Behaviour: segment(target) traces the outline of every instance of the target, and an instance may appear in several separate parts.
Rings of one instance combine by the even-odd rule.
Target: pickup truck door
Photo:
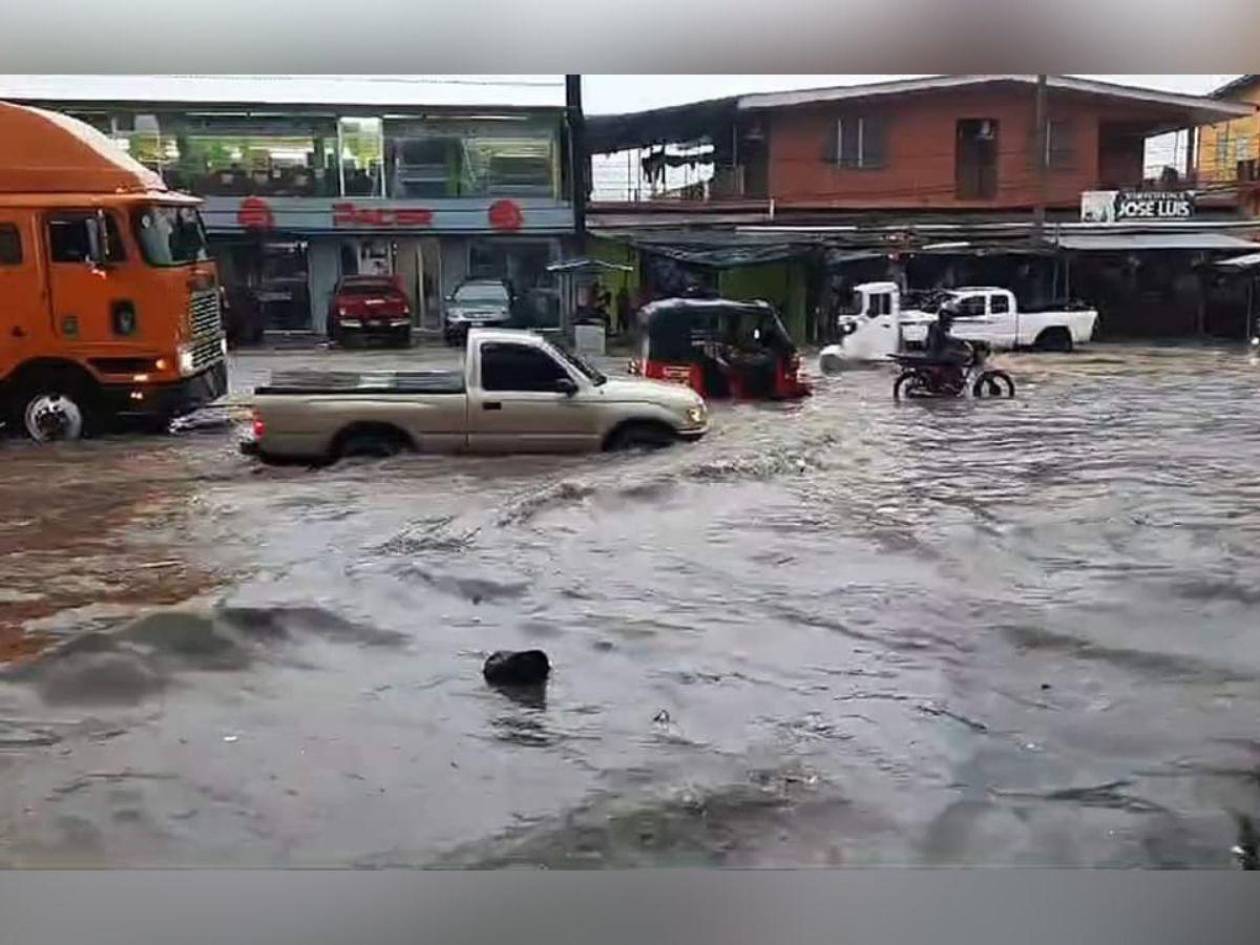
[[[982,294],[964,295],[957,299],[957,314],[950,332],[957,338],[967,340],[982,340],[993,344],[993,317],[989,314],[986,296]]]
[[[597,449],[599,444],[598,405],[590,401],[599,393],[573,374],[544,347],[510,342],[482,341],[477,352],[468,352],[477,365],[468,387],[468,448],[474,452],[564,452]],[[565,393],[557,387],[567,382],[573,392]]]
[[[988,299],[989,309],[989,335],[986,339],[995,348],[1014,348],[1018,341],[1018,317],[1011,296],[1001,292],[990,295]]]

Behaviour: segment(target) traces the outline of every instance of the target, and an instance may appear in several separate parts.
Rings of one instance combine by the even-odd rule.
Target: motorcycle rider
[[[938,312],[937,319],[928,329],[925,348],[928,357],[941,365],[945,380],[952,386],[962,385],[963,380],[963,369],[973,357],[972,347],[966,342],[951,335],[950,330],[958,312],[956,302],[950,301],[942,305]]]

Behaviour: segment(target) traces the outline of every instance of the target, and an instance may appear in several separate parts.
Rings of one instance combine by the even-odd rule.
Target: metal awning
[[[1143,233],[1087,234],[1072,234],[1059,236],[1057,242],[1061,249],[1075,251],[1124,252],[1149,250],[1226,251],[1242,251],[1260,248],[1260,244],[1228,234],[1209,232],[1176,232],[1154,233]]]
[[[1254,268],[1260,267],[1260,252],[1256,252],[1219,261],[1215,264],[1218,268],[1238,270]]]
[[[547,272],[562,273],[614,271],[619,272],[633,272],[635,267],[592,258],[576,258],[568,260],[563,260],[550,264],[546,268]]]

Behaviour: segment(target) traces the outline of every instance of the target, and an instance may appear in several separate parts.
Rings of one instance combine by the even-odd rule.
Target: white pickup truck
[[[1094,309],[1072,306],[1053,310],[1021,309],[1011,291],[995,287],[966,287],[939,292],[932,310],[902,309],[900,288],[892,281],[861,284],[854,289],[854,302],[850,312],[839,316],[840,343],[824,348],[819,357],[823,371],[835,370],[846,362],[884,361],[889,355],[924,344],[929,326],[936,320],[939,305],[951,301],[958,312],[950,332],[960,339],[985,341],[995,350],[1021,348],[1066,352],[1091,340],[1098,315]]]
[[[709,420],[705,401],[688,387],[662,381],[608,377],[579,357],[530,331],[471,329],[460,371],[356,373],[307,373],[255,389],[252,433],[241,445],[243,450],[269,460],[301,460],[319,463],[354,455],[388,456],[399,451],[504,453],[513,452],[568,452],[660,446],[679,440],[697,440],[707,432]]]

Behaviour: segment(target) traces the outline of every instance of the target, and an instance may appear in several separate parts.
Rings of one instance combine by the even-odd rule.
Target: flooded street
[[[1239,815],[1260,815],[1260,367],[1244,351],[1098,346],[1077,354],[1002,357],[1019,386],[1016,400],[894,404],[884,369],[820,378],[816,397],[798,405],[715,405],[714,431],[701,443],[646,455],[484,458],[408,457],[318,470],[259,467],[224,429],[37,448],[9,439],[0,451],[0,784],[0,866],[801,866],[935,864],[1231,867]],[[544,700],[517,699],[486,686],[480,664],[491,650],[545,648],[554,666]],[[238,391],[307,359],[328,367],[327,353],[238,356],[232,372]]]

